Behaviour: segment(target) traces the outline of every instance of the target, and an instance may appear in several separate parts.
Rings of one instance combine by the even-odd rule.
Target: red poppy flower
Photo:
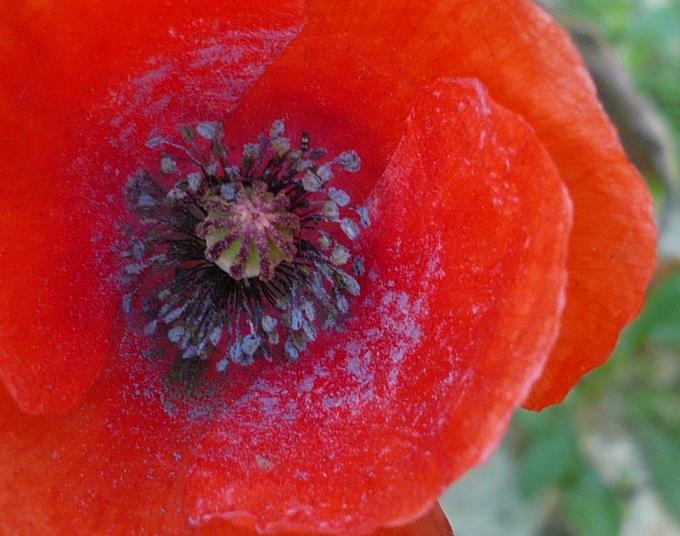
[[[0,395],[0,507],[3,528],[13,534],[239,534],[243,531],[363,534],[386,527],[381,534],[445,534],[449,529],[434,501],[445,486],[488,455],[518,404],[537,409],[559,401],[582,374],[606,360],[623,326],[637,314],[653,266],[655,234],[648,191],[622,150],[579,58],[563,31],[528,0],[459,0],[370,2],[231,0],[227,2],[32,2],[9,0],[0,25],[3,127],[0,194],[0,374],[7,391]],[[167,257],[123,259],[150,244],[176,256],[166,290],[143,281],[129,294],[134,277]],[[207,299],[216,281],[228,281],[231,311],[243,312],[247,320],[224,320]],[[189,240],[160,244],[151,230],[141,246],[132,238],[165,218]],[[182,162],[182,153],[201,144],[222,167],[209,168],[208,160]],[[187,267],[191,261],[213,262],[208,290]],[[192,172],[168,194],[158,164],[169,177]],[[318,299],[310,314],[291,288]],[[323,146],[338,159],[307,158],[313,147]],[[209,250],[201,261],[188,257],[198,241]],[[240,159],[233,158],[262,132],[268,133]],[[305,254],[303,228],[319,243]],[[142,328],[132,310],[154,317]],[[287,343],[272,341],[277,320]],[[351,276],[348,260],[364,257]],[[363,209],[350,212],[349,198]],[[277,279],[287,269],[297,277]]]

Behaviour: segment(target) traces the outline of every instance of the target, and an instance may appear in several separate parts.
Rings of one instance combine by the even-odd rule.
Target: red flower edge
[[[10,276],[4,280],[12,282],[1,291],[14,300],[7,303],[18,303],[12,309],[5,312],[9,315],[3,319],[3,324],[14,330],[14,339],[11,332],[1,341],[8,354],[3,356],[3,365],[8,365],[3,369],[3,378],[13,393],[26,410],[42,413],[63,411],[77,402],[79,394],[92,380],[107,353],[115,355],[118,348],[114,341],[102,340],[102,326],[109,324],[113,316],[118,296],[99,287],[102,274],[91,273],[84,280],[81,278],[75,288],[67,273],[65,276],[50,274],[50,284],[47,288],[36,288],[34,300],[25,300],[25,287],[32,288],[31,283],[49,275],[55,256],[59,258],[71,258],[73,264],[89,251],[90,237],[74,235],[73,226],[84,226],[90,217],[95,223],[102,224],[97,221],[100,214],[94,213],[78,214],[78,221],[73,220],[64,222],[58,218],[50,218],[50,213],[63,214],[63,208],[69,201],[79,202],[77,199],[70,200],[64,192],[52,193],[53,197],[47,196],[38,208],[31,206],[33,200],[20,180],[3,186],[10,195],[6,199],[11,199],[8,214],[12,216],[9,228],[5,228],[6,235],[3,236],[3,243],[13,243],[14,239],[24,233],[25,236],[27,229],[39,229],[44,225],[46,213],[49,222],[61,224],[61,229],[57,225],[55,236],[68,237],[70,243],[55,245],[41,238],[38,233],[27,233],[35,242],[30,242],[22,249],[16,248],[2,253],[6,255],[1,268]],[[413,101],[414,91],[423,91],[422,86],[418,89],[413,84],[395,83],[390,75],[398,74],[404,81],[412,77],[413,80],[431,80],[432,74],[449,74],[430,67],[431,71],[428,71],[428,67],[419,66],[411,61],[407,66],[400,59],[388,54],[381,57],[379,54],[371,56],[370,53],[375,50],[375,43],[357,43],[356,47],[345,52],[347,60],[362,76],[355,79],[347,77],[347,71],[340,68],[337,71],[329,71],[328,76],[321,82],[299,87],[298,77],[304,74],[296,71],[301,64],[309,66],[310,61],[313,60],[312,49],[319,52],[319,58],[324,58],[324,46],[332,50],[332,44],[328,44],[325,37],[322,41],[314,32],[321,19],[314,13],[318,7],[312,4],[308,6],[310,17],[309,23],[304,33],[290,45],[282,57],[269,70],[240,103],[238,110],[229,117],[229,122],[246,135],[244,126],[249,123],[256,130],[272,118],[268,115],[272,110],[262,104],[267,102],[276,102],[283,114],[287,114],[286,119],[291,124],[303,127],[311,121],[329,120],[324,123],[335,127],[339,124],[343,127],[330,129],[324,133],[330,145],[337,144],[339,135],[336,131],[342,131],[343,142],[350,144],[370,138],[374,150],[367,162],[366,173],[359,183],[352,185],[355,195],[365,194],[374,187],[369,179],[364,178],[373,172],[372,175],[380,175],[397,142],[402,135],[408,136],[408,133],[403,134],[403,120],[405,111],[407,111]],[[505,364],[502,372],[497,375],[490,374],[494,381],[498,380],[495,386],[483,385],[478,392],[480,396],[485,393],[484,388],[491,389],[491,393],[500,397],[499,400],[492,397],[486,401],[491,409],[496,402],[500,406],[497,409],[502,415],[490,415],[487,433],[479,432],[481,437],[478,442],[472,437],[466,437],[466,444],[472,445],[474,452],[468,458],[462,457],[456,464],[446,462],[446,468],[452,473],[447,478],[454,476],[480,458],[481,453],[492,446],[500,434],[507,419],[507,414],[522,398],[523,389],[530,385],[532,374],[537,374],[542,363],[542,356],[545,356],[550,337],[547,334],[556,332],[556,322],[547,321],[541,325],[542,333],[533,333],[533,347],[530,341],[525,342],[533,351],[532,355],[524,356],[530,363],[519,379],[512,375],[513,368]],[[635,273],[636,268],[637,276],[631,278],[630,285],[627,285],[624,293],[628,297],[626,304],[617,303],[616,310],[610,311],[614,323],[623,321],[620,319],[630,317],[640,301],[641,289],[645,284],[645,274],[649,273],[651,255],[649,253],[650,240],[653,239],[653,228],[649,222],[649,204],[644,190],[634,189],[633,193],[627,192],[626,197],[603,196],[613,203],[596,205],[599,209],[613,205],[618,210],[613,213],[619,214],[629,209],[628,206],[636,196],[643,201],[638,212],[634,214],[632,219],[623,222],[618,217],[613,218],[617,225],[625,225],[627,234],[636,233],[645,238],[636,243],[637,248],[632,256],[634,265],[628,273]],[[86,301],[100,300],[103,295],[109,297],[110,307],[102,307],[98,310],[94,310],[97,314],[87,319],[91,326],[91,336],[88,338],[88,329],[84,329],[73,340],[74,347],[71,352],[65,352],[56,356],[58,358],[65,357],[64,362],[55,368],[53,363],[45,363],[36,358],[35,363],[39,368],[31,368],[32,363],[27,363],[22,350],[31,346],[38,353],[41,351],[41,344],[45,344],[45,336],[50,337],[53,332],[36,330],[34,302],[48,304],[48,308],[42,310],[45,315],[40,324],[53,328],[62,326],[62,333],[59,335],[59,342],[66,340],[63,332],[72,327],[74,318],[82,319],[82,312],[94,309],[85,305]],[[481,12],[499,17],[498,21],[509,32],[502,34],[507,36],[513,28],[510,22],[517,19],[499,18],[505,8],[498,3],[490,2],[479,9],[464,2],[436,5],[433,8],[435,11],[429,11],[430,8],[413,8],[413,18],[410,21],[419,21],[423,29],[435,19],[436,9],[442,8],[454,9],[448,16],[457,16],[457,22],[471,24],[469,32],[466,30],[466,35],[474,35],[474,29],[478,29],[474,24],[481,21],[478,18]],[[602,137],[608,140],[608,144],[602,144],[610,154],[611,159],[607,161],[610,168],[619,169],[617,177],[621,183],[616,186],[623,190],[626,185],[634,186],[640,182],[625,160],[625,158],[615,144],[612,145],[612,135],[605,118],[598,113],[593,113],[595,126],[601,125]],[[507,98],[510,103],[510,98],[503,93],[508,89],[506,87],[494,89],[494,81],[490,78],[485,80],[483,67],[474,62],[479,46],[476,47],[473,53],[464,47],[465,35],[452,48],[450,39],[441,45],[447,47],[447,50],[463,50],[468,56],[465,56],[460,52],[461,56],[456,58],[462,60],[456,68],[456,74],[467,74],[466,69],[479,70],[475,75],[482,79],[492,88],[492,93],[497,101],[508,104],[503,100]],[[391,16],[398,19],[401,15],[399,7],[392,4],[389,12],[382,12],[376,8],[376,13],[380,13],[380,18],[375,20],[363,16],[361,21],[346,17],[337,23],[338,33],[340,36],[344,30],[346,33],[357,32],[357,37],[364,33],[356,29],[359,22],[376,31],[376,27],[370,24],[389,22]],[[30,138],[30,143],[35,145],[29,148],[44,148],[45,144],[53,143],[55,147],[69,147],[74,140],[52,139],[52,134],[34,124],[23,125],[18,121],[16,126],[19,131],[39,134],[38,138]],[[210,460],[201,460],[202,468],[193,475],[191,482],[198,482],[194,489],[200,496],[207,488],[219,483],[219,467],[210,467]],[[118,431],[122,437],[131,438],[124,433],[126,420],[128,425],[132,426],[146,420],[142,418],[144,411],[135,412],[127,408],[111,409],[107,411],[107,419],[115,421],[119,426]],[[105,441],[94,428],[88,429],[83,423],[96,420],[98,414],[101,418],[100,409],[84,418],[93,409],[84,409],[80,411],[81,419],[86,419],[83,422],[73,417],[72,424],[78,423],[92,436],[90,439],[97,438],[96,442],[87,447],[81,436],[79,447],[75,450],[93,455],[93,444]],[[125,382],[122,371],[104,373],[83,405],[93,407],[93,400],[106,400],[102,398],[108,391],[102,388],[102,383],[118,377],[118,383],[112,383],[119,386]],[[398,89],[392,96],[395,97],[381,107],[370,106],[369,99],[374,97],[365,93],[364,87]],[[10,444],[5,448],[16,459],[15,464],[9,466],[9,472],[36,462],[34,458],[40,458],[39,451],[33,450],[23,457],[15,452],[16,444]],[[198,507],[193,514],[208,517],[221,514],[225,508],[224,497],[212,498],[212,505]],[[8,165],[11,176],[27,177],[35,181],[35,177],[25,167],[26,161],[10,157],[4,165]],[[88,355],[92,356],[92,361],[80,359],[79,361],[91,366],[80,369],[76,374],[72,369],[64,369],[64,365],[75,357],[79,357],[83,347],[91,350]],[[26,425],[18,417],[16,422],[9,420],[6,424],[13,437],[17,433],[20,437],[22,433],[28,434],[22,438],[17,438],[18,444],[26,444],[21,442],[32,436],[26,431]],[[540,26],[542,37],[552,36],[551,39],[561,39],[561,49],[566,49],[565,57],[570,58],[570,49],[563,36],[550,26]],[[38,166],[44,165],[44,169],[59,169],[58,164],[61,163],[61,154],[44,154],[38,159]],[[559,296],[558,287],[560,263],[551,264],[549,259],[544,259],[544,262],[558,270],[554,272],[554,292],[544,299],[550,304],[552,300],[554,310],[555,299]],[[557,125],[560,123],[556,121],[555,128],[547,134],[539,129],[539,137],[542,135],[549,138],[554,135],[558,138],[559,144],[556,142],[553,145],[561,150],[578,144],[567,144],[566,140],[557,135]],[[531,139],[533,137],[531,134],[523,131],[522,121],[509,114],[507,122],[515,125],[516,130],[510,133]],[[94,65],[89,73],[86,68],[84,76],[92,76],[92,83],[88,90],[93,91],[91,87],[105,86],[104,80],[97,79],[100,72]],[[19,111],[29,107],[29,117],[41,117],[34,109],[30,109],[38,101],[27,99],[28,104],[21,107],[21,98],[12,103],[17,105],[13,109]],[[525,112],[520,105],[509,107],[522,111],[524,116],[530,119],[545,111],[538,103],[531,102],[537,106]],[[532,7],[522,2],[523,16],[530,18],[522,21],[524,29],[535,22]],[[409,157],[409,148],[417,146],[415,142],[400,146],[401,152],[395,164],[394,155],[391,171],[399,167],[397,164],[402,158]],[[42,466],[46,473],[52,476],[54,482],[62,482],[65,477],[47,462],[47,466]],[[526,143],[533,146],[533,157],[525,157],[529,162],[548,160],[538,149],[535,141]],[[349,109],[350,102],[359,109],[354,111],[349,125],[342,123],[342,116],[339,111]],[[65,513],[69,511],[69,500],[66,497],[50,496],[52,504],[61,504]],[[98,492],[95,489],[93,496],[102,501],[112,489],[102,482]],[[326,4],[323,7],[324,24],[333,23],[333,6]],[[135,486],[135,477],[131,477],[115,483],[118,485],[116,498],[126,486]],[[466,409],[470,416],[486,415],[483,405],[477,408],[473,405],[467,408],[459,408],[461,410]],[[69,310],[72,315],[64,317],[64,296],[73,295],[73,304]],[[57,117],[64,120],[64,113],[48,108],[51,101],[47,100],[47,111],[44,117]],[[374,64],[371,69],[367,68],[367,58],[375,61],[375,57],[383,62],[382,69],[376,69]],[[76,85],[75,96],[70,96],[69,102],[77,102],[84,95],[78,91],[84,91],[83,87]],[[54,432],[49,432],[44,437],[62,439],[57,444],[63,447],[70,443]],[[569,185],[570,169],[566,164],[560,167],[560,173]],[[321,109],[310,107],[302,109],[301,103],[324,102],[325,106]],[[140,521],[139,513],[132,511],[124,522]],[[498,348],[511,344],[513,341],[503,339],[501,334],[497,339]],[[120,458],[115,465],[120,470],[126,467],[124,461],[131,462],[132,458]],[[30,482],[23,482],[26,487],[19,486],[16,490],[21,495],[31,489]],[[47,250],[42,263],[36,262],[36,247],[39,252]],[[206,449],[215,448],[216,440],[207,435]],[[527,297],[533,294],[528,290],[532,285],[524,287],[525,295],[519,296],[526,305]],[[604,237],[598,237],[602,241],[601,248],[612,250],[610,243]],[[578,365],[579,361],[569,362],[570,370],[582,370],[583,366]],[[607,323],[607,332],[612,333],[615,338],[618,328]],[[432,48],[432,57],[428,51],[426,62],[429,65],[432,58],[437,57],[435,47]],[[595,147],[592,141],[586,143],[581,139],[590,151],[588,154],[594,154]],[[550,244],[556,259],[561,244]],[[132,415],[137,415],[137,418],[131,416],[126,417],[115,412],[124,409]],[[76,498],[82,502],[84,490],[74,494],[71,500]],[[46,86],[54,86],[54,81],[48,75],[44,82]],[[94,266],[101,263],[101,257],[93,258],[89,265]],[[108,396],[118,400],[121,405],[120,393],[108,393]],[[594,103],[592,92],[587,90],[583,93],[590,98],[585,100]],[[170,470],[172,463],[159,466],[159,471]],[[15,510],[18,524],[22,515],[21,507]],[[71,481],[71,491],[78,490],[80,484]],[[511,385],[503,392],[503,376]],[[537,303],[532,303],[530,308],[534,312],[541,309]],[[63,368],[65,372],[62,378],[55,377],[55,373]],[[44,388],[55,386],[60,389],[56,394]],[[87,521],[87,513],[75,518],[81,522]],[[551,164],[548,162],[544,166],[548,175],[555,173],[550,171]],[[415,37],[424,38],[428,35],[428,40],[432,36],[424,29],[422,37],[418,34]],[[408,42],[417,51],[417,38]],[[395,513],[382,512],[382,515],[395,519]],[[488,234],[493,228],[480,228],[476,230],[481,233],[483,230]],[[408,68],[422,69],[422,72],[409,73]],[[382,195],[378,197],[377,206],[385,202]],[[153,10],[149,10],[149,20],[155,20]],[[568,382],[563,382],[557,387],[563,391]],[[371,516],[371,523],[377,523],[379,516]],[[500,108],[495,108],[498,115],[506,117]],[[112,54],[116,58],[122,55],[119,49]],[[450,62],[440,62],[436,69],[439,69]],[[417,138],[417,127],[411,132],[411,136]],[[559,192],[559,186],[551,190],[555,196]],[[517,165],[517,174],[523,170],[521,163]],[[58,109],[59,98],[51,103]],[[541,206],[548,207],[550,202],[543,200]],[[551,154],[552,158],[559,164],[561,159]],[[578,224],[578,197],[575,198]],[[333,96],[338,94],[337,87],[343,87],[340,96]],[[126,65],[118,65],[123,73],[127,67]],[[617,274],[611,274],[611,277],[606,280],[610,283]],[[62,448],[54,450],[58,455],[62,455]],[[512,69],[507,81],[513,81]],[[352,80],[361,80],[364,88],[358,82],[355,85]],[[563,229],[558,235],[563,237],[567,236]],[[149,448],[149,446],[141,446],[141,453]],[[543,216],[539,211],[533,214],[534,217]],[[422,506],[422,499],[412,498],[414,503],[420,501]],[[541,140],[550,149],[550,144],[542,138]],[[574,89],[584,90],[578,83]],[[46,297],[46,292],[51,292],[53,297]],[[546,339],[538,342],[536,339],[542,336]],[[521,361],[513,365],[520,369]],[[413,120],[414,124],[421,125],[421,121]],[[554,116],[560,109],[551,110]],[[432,494],[434,489],[442,483],[430,489],[429,493]],[[40,428],[36,421],[31,426]],[[588,242],[588,236],[579,239]],[[48,338],[47,350],[52,341]],[[24,267],[31,267],[27,274]],[[105,43],[94,38],[91,41]],[[300,63],[300,57],[308,63]],[[67,91],[58,85],[59,91]],[[39,87],[34,91],[41,95]],[[451,308],[451,304],[439,304]],[[453,423],[454,413],[449,415]],[[424,113],[423,118],[433,114]],[[19,304],[18,296],[24,300]],[[33,340],[26,338],[34,334]],[[68,429],[67,423],[60,424]],[[427,147],[420,149],[427,153]],[[564,225],[565,219],[561,219],[561,225]],[[606,353],[600,353],[600,360]],[[177,436],[182,437],[182,433],[178,431]],[[413,517],[413,510],[407,516]],[[557,214],[565,214],[558,209]],[[133,456],[132,451],[125,455]],[[31,73],[27,73],[32,82]],[[542,403],[550,399],[545,397]],[[405,512],[409,510],[409,508],[403,507]],[[512,84],[505,84],[512,89]],[[479,98],[486,103],[486,98]],[[379,125],[379,126],[370,127],[366,125]],[[557,98],[553,91],[551,96]],[[527,95],[521,97],[529,100]],[[380,118],[376,124],[373,120]],[[568,75],[573,76],[571,69]],[[587,86],[582,78],[581,83]],[[46,175],[45,181],[51,178]],[[394,32],[395,39],[399,36]],[[474,137],[469,131],[468,136]],[[177,14],[179,20],[182,14]],[[546,24],[544,19],[538,19]],[[567,158],[563,158],[562,161],[566,162]],[[601,212],[597,217],[602,218]],[[457,444],[456,449],[462,448]],[[376,114],[371,118],[371,113]],[[396,194],[395,199],[400,199]],[[88,323],[85,323],[85,328],[87,328]],[[67,496],[67,491],[62,491]],[[140,32],[140,38],[144,32]],[[532,61],[538,61],[532,57]],[[418,107],[414,113],[418,113]],[[74,239],[80,238],[80,242]],[[216,444],[219,445],[219,437]],[[149,471],[149,467],[143,467]],[[44,504],[49,505],[48,500]],[[409,54],[403,55],[408,58]],[[60,401],[63,406],[58,405]],[[217,492],[221,490],[212,489]],[[98,504],[94,501],[91,504]],[[595,196],[596,199],[603,200]]]
[[[432,509],[423,516],[408,524],[391,528],[382,528],[372,532],[369,536],[455,536],[445,515],[439,505],[435,505]],[[223,522],[219,521],[215,523],[209,523],[202,526],[199,532],[200,536],[215,536],[228,534],[230,536],[254,536],[256,533],[249,529],[233,526],[226,528]],[[299,533],[278,533],[278,536],[303,536]]]

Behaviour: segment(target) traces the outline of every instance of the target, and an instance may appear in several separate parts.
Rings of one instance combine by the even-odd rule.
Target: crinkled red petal
[[[61,413],[75,406],[108,357],[114,355],[119,334],[112,331],[113,322],[120,309],[121,295],[117,282],[121,262],[112,252],[126,217],[121,201],[126,177],[143,165],[157,167],[157,156],[144,149],[144,142],[154,134],[174,132],[181,122],[220,118],[233,108],[241,95],[301,29],[305,16],[297,0],[278,1],[276,10],[265,0],[239,0],[226,3],[201,1],[169,6],[159,2],[112,1],[37,3],[10,0],[4,7],[0,29],[0,106],[3,110],[3,131],[10,134],[0,145],[0,304],[0,378],[24,410],[33,413]]]
[[[0,390],[0,516],[3,533],[21,536],[44,534],[63,536],[77,534],[121,536],[135,534],[185,535],[189,533],[184,493],[185,487],[183,454],[190,443],[188,423],[180,425],[165,412],[156,397],[146,401],[130,384],[129,370],[119,367],[103,371],[78,408],[67,416],[30,416],[18,409],[4,391]]]
[[[139,400],[139,390],[126,388],[132,370],[124,367],[117,370],[109,369],[99,379],[83,404],[68,417],[34,417],[21,412],[4,391],[0,390],[0,482],[0,508],[3,530],[16,536],[47,534],[56,536],[78,534],[120,536],[132,534],[161,534],[165,536],[208,535],[255,536],[256,532],[219,519],[199,527],[189,524],[185,500],[185,471],[191,460],[191,450],[201,427],[200,420],[177,419],[162,409],[155,395]],[[425,516],[405,526],[375,531],[375,536],[448,536],[452,534],[448,521],[439,507],[435,506]]]
[[[404,526],[392,528],[383,528],[375,532],[374,536],[454,536],[451,526],[446,516],[439,505],[437,503],[428,513],[410,524]]]
[[[497,102],[527,118],[554,161],[574,200],[575,220],[569,259],[570,282],[562,330],[545,371],[532,392],[526,406],[537,409],[561,400],[582,375],[608,358],[622,328],[638,314],[655,262],[655,231],[650,193],[623,151],[615,131],[601,107],[585,67],[566,33],[530,0],[437,0],[415,3],[408,0],[373,1],[367,10],[363,2],[336,2],[308,0],[309,22],[304,32],[249,93],[237,111],[238,121],[266,115],[281,102],[284,110],[302,94],[310,122],[315,118],[347,146],[372,148],[369,154],[363,154],[368,177],[380,175],[401,132],[401,125],[417,89],[438,76],[467,76],[481,79]],[[369,192],[373,182],[369,179],[354,187],[357,196]]]
[[[410,524],[400,527],[379,529],[375,532],[375,536],[454,536],[450,523],[440,506],[437,503],[428,513]]]
[[[365,536],[453,536],[453,532],[447,517],[437,503],[429,512],[417,520],[406,525],[392,528],[381,528]],[[200,536],[258,536],[257,532],[253,530],[235,526],[226,526],[224,521],[215,521],[202,526],[199,532]],[[315,536],[310,533],[303,534],[286,532],[287,533],[277,533],[277,536]]]
[[[239,395],[228,403],[224,413],[211,421],[195,469],[188,482],[193,519],[197,522],[220,518],[271,533],[281,530],[317,530],[356,535],[418,517],[450,481],[484,458],[499,439],[513,410],[521,403],[544,364],[558,331],[566,273],[566,251],[570,222],[570,203],[554,166],[524,121],[491,102],[479,82],[446,80],[420,93],[397,150],[370,199],[373,223],[362,248],[368,270],[360,300],[354,306],[355,315],[340,333],[326,333],[294,367],[263,367],[255,376],[232,374],[229,388]]]

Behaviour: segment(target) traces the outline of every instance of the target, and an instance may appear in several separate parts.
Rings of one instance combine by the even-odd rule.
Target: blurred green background
[[[627,329],[608,364],[586,377],[563,404],[539,413],[519,412],[504,443],[491,460],[457,483],[441,500],[458,536],[680,536],[680,202],[677,164],[680,153],[680,0],[543,0],[543,4],[571,31],[595,78],[601,96],[632,159],[647,178],[657,200],[657,214],[662,232],[658,270],[645,309],[639,319]]]

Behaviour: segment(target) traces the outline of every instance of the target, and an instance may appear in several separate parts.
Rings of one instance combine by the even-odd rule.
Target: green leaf
[[[652,421],[637,420],[635,424],[645,457],[648,466],[653,480],[654,486],[669,512],[680,522],[680,430],[671,431]]]
[[[644,311],[639,318],[628,330],[622,342],[624,352],[633,352],[649,341],[662,342],[673,342],[680,346],[680,331],[678,327],[680,323],[680,273],[677,273],[660,283],[650,292],[646,307]]]
[[[640,418],[644,420],[654,419],[661,427],[680,430],[680,413],[677,408],[680,408],[680,392],[673,390],[653,386],[639,388],[629,399],[628,411],[633,419]]]
[[[531,429],[528,446],[524,453],[520,455],[518,469],[520,490],[525,497],[529,498],[534,496],[546,487],[561,484],[578,469],[580,457],[575,436],[568,413],[560,408],[555,408],[538,415],[531,415],[533,421],[529,425]],[[523,415],[522,420],[527,421],[527,417]]]
[[[591,468],[584,466],[582,472],[574,485],[565,490],[564,498],[570,524],[579,536],[618,536],[621,522],[621,513],[620,508],[613,493],[602,481],[597,473]]]

